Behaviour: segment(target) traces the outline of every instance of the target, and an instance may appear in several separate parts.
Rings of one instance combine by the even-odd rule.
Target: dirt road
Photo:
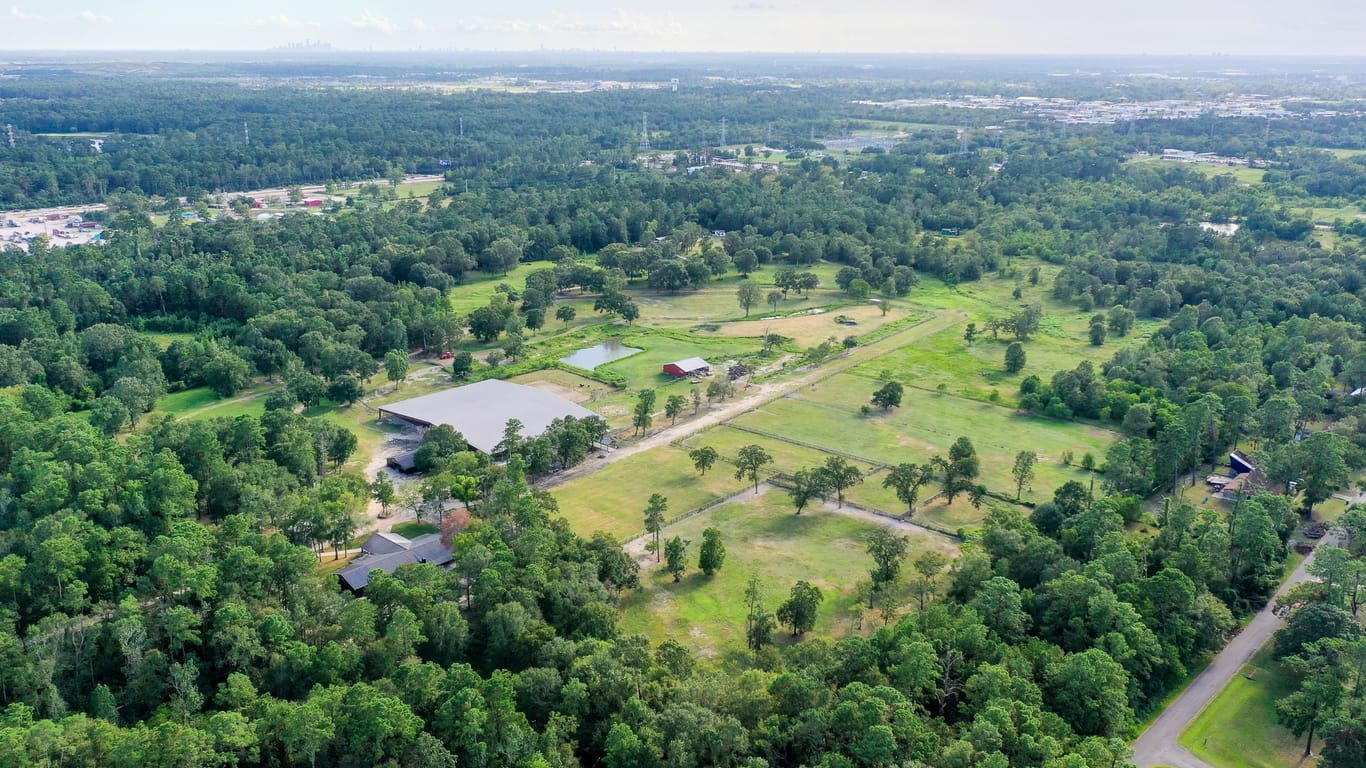
[[[1212,768],[1209,764],[1199,759],[1178,743],[1179,736],[1266,642],[1283,623],[1283,619],[1274,613],[1274,597],[1238,635],[1234,637],[1213,661],[1134,743],[1135,763],[1140,768],[1167,766],[1171,768]],[[1296,585],[1310,579],[1307,568],[1314,560],[1317,549],[1285,581],[1275,595],[1280,596]],[[1321,541],[1318,547],[1339,545],[1338,533],[1332,533]]]
[[[835,502],[818,499],[808,508],[813,511],[820,510],[827,513],[848,516],[897,531],[927,535],[940,540],[953,540],[952,537],[902,518],[885,515],[850,506],[837,506]],[[668,531],[680,523],[711,511],[727,504],[761,496],[773,491],[780,492],[784,490],[766,482],[759,484],[758,490],[749,487],[671,522],[661,530],[661,541],[665,538]],[[653,534],[645,534],[627,542],[623,547],[627,554],[638,561],[645,571],[654,563],[653,554],[646,549],[646,544],[653,538]]]
[[[549,489],[598,471],[610,464],[645,451],[685,439],[710,427],[729,421],[800,388],[812,386],[821,381],[850,369],[887,351],[921,339],[964,321],[967,314],[961,311],[947,311],[867,345],[856,348],[839,359],[826,363],[803,375],[751,387],[729,403],[714,407],[696,418],[674,425],[667,426],[629,445],[589,459],[575,467],[551,477],[539,484],[542,489]]]

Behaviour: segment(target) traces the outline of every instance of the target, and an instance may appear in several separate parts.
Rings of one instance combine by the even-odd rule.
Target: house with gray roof
[[[454,561],[450,547],[442,543],[439,534],[427,534],[410,540],[400,535],[388,533],[374,534],[362,547],[363,554],[337,573],[341,586],[356,594],[362,593],[368,584],[371,574],[377,570],[392,574],[401,566],[409,564],[428,563],[444,567]]]

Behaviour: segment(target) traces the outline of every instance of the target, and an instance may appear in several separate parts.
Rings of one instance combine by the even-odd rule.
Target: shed
[[[679,377],[702,376],[710,375],[712,366],[700,357],[693,357],[669,363],[663,366],[663,371],[672,376]]]
[[[411,474],[417,470],[415,458],[416,452],[409,452],[388,457],[386,461],[386,465],[394,470],[404,474]]]

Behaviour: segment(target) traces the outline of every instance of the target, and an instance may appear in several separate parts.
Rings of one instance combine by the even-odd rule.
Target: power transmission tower
[[[959,129],[958,133],[959,143],[959,155],[966,155],[968,151],[968,135],[966,129]]]
[[[250,137],[248,124],[245,121],[243,125],[244,131],[244,143],[249,146],[250,144]]]
[[[721,120],[720,146],[724,148],[726,145],[727,123],[727,118],[723,117]]]
[[[7,124],[6,129],[8,137],[8,144],[11,149],[15,148],[16,142],[13,124]]]
[[[648,112],[642,112],[641,123],[641,132],[639,144],[640,151],[648,151],[650,147],[648,124]]]

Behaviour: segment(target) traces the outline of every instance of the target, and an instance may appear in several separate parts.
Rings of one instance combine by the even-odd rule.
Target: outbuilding
[[[711,374],[711,367],[709,363],[700,357],[693,357],[669,363],[663,366],[663,372],[675,377],[684,377],[707,376]]]
[[[460,433],[471,447],[486,454],[493,454],[504,438],[504,432],[510,419],[516,419],[523,425],[519,434],[526,439],[542,436],[554,421],[568,417],[582,419],[597,416],[593,412],[573,402],[542,389],[500,380],[492,379],[380,407],[380,417],[402,422],[423,428],[446,424]]]
[[[388,457],[386,461],[387,466],[403,474],[413,474],[417,469],[415,457],[415,452],[409,452]]]

